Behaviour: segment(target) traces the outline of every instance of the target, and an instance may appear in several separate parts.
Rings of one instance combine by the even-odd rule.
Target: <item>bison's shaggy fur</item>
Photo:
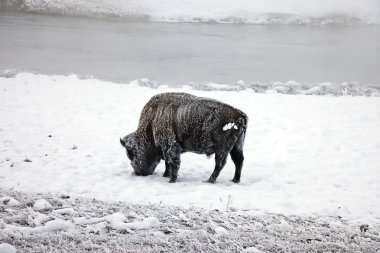
[[[246,115],[241,111],[221,102],[211,99],[199,97],[184,93],[162,93],[151,98],[149,102],[145,105],[141,114],[138,129],[120,140],[122,146],[126,148],[127,155],[130,160],[136,175],[151,175],[162,158],[166,166],[164,177],[170,177],[170,182],[176,182],[180,163],[180,153],[189,152],[210,155],[215,154],[215,168],[208,181],[214,183],[225,164],[229,153],[235,165],[235,174],[232,182],[239,183],[244,158],[243,153],[243,148],[248,119]]]

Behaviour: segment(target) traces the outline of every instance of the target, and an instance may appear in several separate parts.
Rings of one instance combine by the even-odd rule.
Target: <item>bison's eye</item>
[[[134,158],[133,153],[131,150],[127,150],[127,155],[130,160],[133,160],[133,156]]]

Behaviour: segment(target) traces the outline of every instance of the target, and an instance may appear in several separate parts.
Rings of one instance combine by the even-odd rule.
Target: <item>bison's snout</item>
[[[131,160],[131,165],[134,170],[136,176],[148,176],[153,174],[157,165],[158,165],[159,161],[159,159],[152,159],[148,157],[144,157],[140,158],[138,156]]]
[[[137,176],[148,176],[153,174],[153,172],[136,172],[135,170],[134,174]]]

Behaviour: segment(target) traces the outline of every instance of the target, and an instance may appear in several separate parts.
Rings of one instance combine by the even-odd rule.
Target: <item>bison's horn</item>
[[[124,140],[120,138],[120,142],[123,147],[126,147],[126,144]]]

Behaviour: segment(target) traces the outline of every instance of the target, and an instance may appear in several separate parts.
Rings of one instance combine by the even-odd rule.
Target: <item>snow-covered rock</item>
[[[256,247],[252,246],[251,247],[247,247],[246,250],[245,248],[243,252],[248,253],[262,253],[262,251],[258,250]]]
[[[35,202],[33,206],[33,209],[37,211],[41,211],[53,209],[52,208],[51,204],[46,200],[44,199],[40,199],[36,201]]]
[[[124,222],[126,219],[124,215],[119,213],[114,213],[116,214],[111,215],[109,220],[108,218],[108,220],[109,227],[113,229],[120,230],[141,230],[148,229],[159,226],[160,223],[156,217],[149,217],[141,221],[132,222],[128,223]]]
[[[321,95],[323,94],[323,90],[322,87],[318,86],[314,87],[313,87],[308,90],[305,91],[304,94],[309,95]]]
[[[16,253],[16,248],[13,246],[9,244],[5,243],[1,243],[0,246],[0,253]]]
[[[72,208],[61,208],[63,209],[59,209],[53,210],[53,213],[64,215],[71,215],[76,213],[76,211]]]
[[[57,219],[50,221],[46,223],[44,227],[40,228],[40,232],[52,232],[62,230],[66,230],[72,227],[73,226],[71,222],[62,220],[63,219]]]
[[[56,231],[65,230],[66,230],[73,227],[73,224],[69,221],[65,221],[61,219],[56,219],[46,222],[44,226],[30,227],[6,224],[4,230],[10,232],[18,231],[18,232],[34,234],[37,233],[48,233]]]
[[[301,84],[297,82],[293,81],[289,81],[284,83],[282,82],[274,82],[272,85],[272,89],[280,93],[287,94],[293,94],[297,92],[301,87]]]
[[[19,206],[21,204],[18,201],[11,197],[5,196],[6,197],[1,197],[0,200],[0,206],[3,205],[11,207]]]
[[[29,209],[28,212],[28,224],[37,227],[42,225],[46,222],[53,219],[49,216],[38,212],[36,212],[31,209]]]
[[[223,235],[223,234],[227,234],[229,232],[223,227],[219,227],[221,226],[217,227],[214,229],[216,234]]]

